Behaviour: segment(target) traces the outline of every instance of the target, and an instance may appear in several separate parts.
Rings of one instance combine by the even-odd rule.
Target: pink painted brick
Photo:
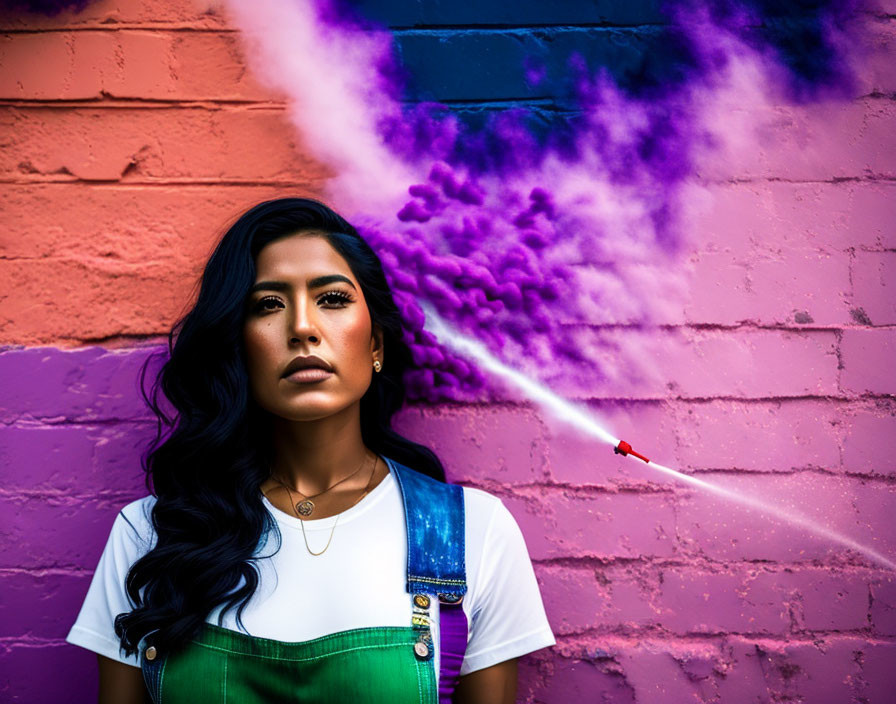
[[[788,592],[793,601],[796,629],[813,631],[842,631],[863,629],[868,627],[869,580],[865,575],[833,572],[826,570],[798,570],[777,575],[776,580],[779,586]]]
[[[613,331],[591,329],[580,331],[575,337],[582,348],[600,350],[603,357],[609,357],[607,349],[613,350],[608,379],[595,379],[592,374],[558,383],[555,390],[570,398],[638,398],[665,397],[671,394],[687,397],[733,396],[748,398],[775,396],[801,396],[809,394],[833,394],[837,392],[836,334],[832,331],[724,330],[699,330]]]
[[[885,575],[873,580],[870,587],[871,595],[871,606],[870,611],[872,627],[875,633],[888,636],[896,636],[896,578],[892,575]]]
[[[613,446],[553,420],[547,413],[543,420],[548,427],[547,450],[551,479],[557,483],[581,486],[600,486],[609,487],[668,483],[667,478],[639,460],[615,454]],[[618,401],[596,401],[587,404],[597,423],[613,435],[630,443],[635,450],[656,461],[676,464],[676,418],[668,403],[659,404]]]
[[[0,574],[0,590],[4,594],[0,604],[0,639],[50,639],[63,640],[76,619],[90,584],[91,575],[87,573],[61,572],[33,573],[18,571]]]
[[[836,359],[833,335],[826,333],[796,333],[780,331],[746,331],[735,333],[716,331],[709,332],[692,331],[688,359],[678,367],[672,366],[669,377],[675,380],[684,395],[704,397],[718,395],[750,397],[779,396],[832,393],[836,387]]]
[[[811,467],[835,469],[839,466],[840,456],[836,435],[831,431],[838,419],[838,409],[827,401],[783,400],[778,402],[715,401],[682,405],[676,409],[679,432],[679,455],[683,466],[692,469],[736,469],[779,472]]]
[[[112,500],[92,499],[24,498],[0,497],[0,567],[31,569],[60,568],[78,568],[93,571],[96,567],[117,513],[125,505],[146,492],[125,498]]]
[[[854,329],[843,331],[840,349],[843,367],[841,375],[841,388],[845,391],[857,393],[887,394],[891,395],[896,394],[896,374],[893,369],[896,358],[896,329]]]
[[[662,626],[677,634],[708,633],[740,633],[785,634],[789,629],[788,609],[774,583],[755,573],[714,574],[688,570],[663,570],[660,593],[656,601]]]
[[[748,129],[754,129],[755,136],[730,144],[726,154],[701,168],[702,175],[711,179],[744,178],[779,178],[804,181],[873,175],[890,178],[896,174],[896,169],[890,156],[896,148],[896,107],[887,99],[864,98],[853,102],[828,101],[790,106],[750,106]]]
[[[853,287],[852,305],[856,308],[860,308],[875,326],[896,324],[896,252],[888,251],[878,252],[859,251],[855,252],[851,267]]]
[[[892,58],[896,49],[896,29],[892,20],[873,18],[862,24],[862,41],[863,49],[860,59],[860,69],[854,72],[857,83],[855,90],[856,94],[868,95],[866,94],[891,95],[896,92],[896,75],[892,69]],[[889,11],[890,19],[896,11],[896,4],[891,0],[879,0],[873,5],[880,14],[887,13],[886,6],[890,6]]]
[[[871,182],[862,187],[855,186],[846,215],[843,237],[855,247],[865,246],[872,249],[896,249],[896,228],[893,224],[896,219],[896,184],[889,182]]]
[[[146,109],[118,108],[75,108],[57,110],[41,107],[0,107],[0,127],[8,137],[0,156],[0,175],[12,179],[39,174],[57,178],[69,174],[76,179],[135,182],[175,179],[247,182],[270,180],[288,181],[299,186],[322,180],[330,172],[310,157],[296,139],[283,107],[251,109],[231,106],[222,108],[190,107]],[[197,135],[214,135],[216,139],[198,139]]]
[[[692,256],[691,260],[694,268],[689,301],[684,308],[688,322],[730,325],[748,322],[764,325],[810,323],[821,326],[841,325],[852,323],[847,300],[849,292],[849,261],[841,252],[822,252],[804,247],[800,249],[778,249],[768,253],[754,251],[742,256],[721,252],[702,252]]]
[[[883,249],[896,247],[896,184],[888,181],[863,181],[856,182],[791,183],[781,182],[727,183],[713,186],[708,191],[708,206],[695,223],[692,248],[695,253],[709,252],[729,255],[748,264],[759,256],[773,255],[779,250],[786,252],[810,249],[820,252],[843,252],[851,248]]]
[[[539,481],[545,478],[543,436],[543,427],[536,412],[530,408],[469,406],[449,409],[406,409],[395,419],[395,427],[412,439],[431,447],[442,460],[451,481],[477,483],[499,482],[503,484]]]
[[[888,476],[896,476],[896,404],[881,402],[872,406],[851,409],[841,414],[844,435],[843,442],[843,469],[848,472]]]
[[[691,233],[691,253],[690,262],[696,262],[696,256],[706,253],[727,254],[734,258],[745,258],[755,254],[757,241],[762,233],[767,232],[772,228],[772,185],[767,183],[736,183],[725,182],[709,186],[706,191],[704,210],[695,221],[695,228]]]
[[[647,627],[659,621],[657,610],[653,605],[650,590],[645,589],[644,582],[650,580],[657,582],[656,574],[640,575],[636,578],[627,571],[609,568],[596,570],[550,566],[539,566],[538,574],[547,614],[555,635],[575,634],[588,629],[607,631]]]
[[[142,485],[144,474],[140,465],[140,455],[148,439],[153,436],[155,430],[148,425],[123,424],[118,426],[89,427],[65,425],[54,426],[0,427],[0,473],[3,488],[8,491],[23,490],[89,494],[125,490],[137,491]]]
[[[83,421],[99,419],[148,419],[149,415],[138,389],[140,367],[149,354],[156,352],[160,348],[140,348],[132,350],[110,351],[96,347],[66,352],[52,348],[33,348],[0,353],[0,367],[7,382],[0,403],[0,417],[8,422],[18,419],[44,418]],[[159,368],[159,360],[150,365],[150,375]]]
[[[679,536],[685,549],[715,560],[766,560],[776,562],[804,562],[846,553],[851,551],[832,540],[789,523],[779,517],[748,508],[701,490],[693,489],[682,495],[676,508]],[[790,515],[797,512],[826,530],[833,530],[861,543],[872,542],[858,518],[854,503],[859,482],[849,478],[819,475],[813,472],[791,475],[712,475],[703,477],[715,485],[749,498],[762,500]]]
[[[87,650],[61,641],[39,642],[13,643],[0,650],[0,668],[3,674],[0,678],[0,700],[9,704],[94,704],[97,700],[98,687],[96,654]]]
[[[554,493],[531,501],[514,498],[503,498],[505,504],[515,517],[524,535],[532,558],[543,559],[562,557],[668,557],[676,552],[673,510],[670,497],[659,494],[648,495],[622,494],[583,496],[558,495]]]

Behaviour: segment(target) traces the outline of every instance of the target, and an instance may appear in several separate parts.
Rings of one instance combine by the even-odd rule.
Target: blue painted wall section
[[[362,0],[342,3],[344,9],[372,23],[392,29],[400,59],[408,73],[409,83],[406,95],[408,102],[435,101],[451,106],[471,126],[482,126],[483,115],[511,108],[526,108],[539,116],[532,124],[566,118],[576,109],[575,77],[582,68],[592,75],[604,69],[623,89],[635,93],[674,89],[696,71],[702,70],[701,57],[694,54],[670,19],[672,10],[688,14],[708,8],[713,17],[748,43],[771,50],[790,71],[795,94],[811,93],[816,85],[844,81],[834,50],[823,35],[826,22],[842,23],[857,8],[855,0],[827,0],[794,3],[765,0],[637,0],[633,2],[568,0],[562,2],[489,0],[474,3],[452,2],[445,0]]]

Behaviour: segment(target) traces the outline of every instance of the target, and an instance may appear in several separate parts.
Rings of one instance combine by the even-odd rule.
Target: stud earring
[[[382,367],[381,363],[379,360],[375,360],[373,363],[374,370],[377,372],[380,372]]]

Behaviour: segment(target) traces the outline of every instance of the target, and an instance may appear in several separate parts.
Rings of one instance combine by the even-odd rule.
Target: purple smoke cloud
[[[616,324],[639,327],[678,321],[687,287],[687,268],[681,262],[691,224],[707,199],[702,167],[720,163],[755,138],[751,112],[766,110],[781,91],[781,70],[775,56],[748,45],[736,32],[717,26],[710,11],[680,13],[678,30],[689,43],[695,60],[689,78],[671,90],[656,90],[638,97],[623,93],[606,74],[590,75],[582,61],[572,60],[582,114],[564,143],[540,143],[528,132],[519,111],[496,115],[486,130],[475,133],[439,105],[402,106],[401,70],[396,61],[390,33],[356,21],[326,2],[283,3],[265,0],[250,4],[234,1],[228,5],[248,41],[254,65],[263,78],[291,97],[291,117],[315,155],[338,173],[327,186],[331,204],[355,222],[381,256],[409,327],[408,340],[420,369],[408,378],[410,397],[432,400],[478,400],[490,389],[481,371],[445,350],[425,328],[419,299],[429,300],[439,314],[519,370],[548,383],[587,376],[598,380],[611,373],[601,349],[582,331],[585,326]],[[640,375],[638,358],[617,366]],[[543,78],[534,64],[524,67],[535,81]],[[752,20],[746,14],[732,27],[737,31]]]

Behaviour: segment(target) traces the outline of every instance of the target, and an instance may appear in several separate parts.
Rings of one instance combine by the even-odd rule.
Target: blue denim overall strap
[[[468,623],[461,603],[467,590],[465,567],[465,521],[463,491],[461,486],[444,483],[408,468],[393,460],[388,460],[401,492],[405,511],[408,545],[408,565],[406,590],[413,595],[432,594],[438,596],[440,613],[440,654],[439,697],[441,704],[448,704],[456,686],[467,643]]]
[[[389,460],[402,495],[406,518],[408,547],[407,592],[412,593],[431,593],[459,601],[467,591],[464,556],[465,538],[464,503],[462,486],[441,482],[409,468],[393,460]]]

